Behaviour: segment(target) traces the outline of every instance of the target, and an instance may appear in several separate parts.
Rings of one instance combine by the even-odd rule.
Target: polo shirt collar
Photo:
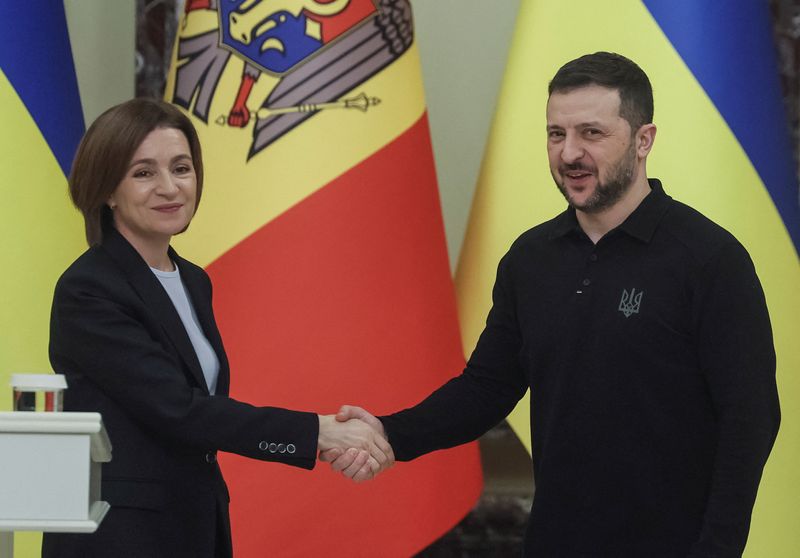
[[[572,232],[582,232],[576,216],[575,210],[573,207],[569,207],[555,218],[554,226],[549,235],[550,239],[562,237]]]
[[[662,217],[668,208],[671,197],[664,192],[661,182],[657,179],[647,179],[652,192],[644,198],[640,204],[617,229],[621,230],[634,237],[646,242],[650,241]],[[557,216],[549,238],[553,239],[564,236],[574,231],[582,233],[574,208],[570,207],[565,211]]]
[[[639,205],[618,228],[628,234],[645,242],[650,241],[658,225],[669,206],[671,198],[664,191],[660,180],[656,179],[648,179],[648,181],[651,191],[642,201]]]

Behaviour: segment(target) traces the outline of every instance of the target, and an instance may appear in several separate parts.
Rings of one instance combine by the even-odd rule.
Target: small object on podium
[[[67,385],[64,375],[56,374],[12,374],[10,384],[13,391],[13,411],[35,411],[58,412],[63,411],[63,395]]]

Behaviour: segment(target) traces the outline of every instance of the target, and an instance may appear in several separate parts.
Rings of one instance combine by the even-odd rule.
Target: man
[[[658,180],[646,178],[646,161],[656,138],[651,85],[643,70],[621,55],[601,52],[576,59],[560,68],[550,84],[547,111],[548,153],[552,176],[570,206],[565,212],[521,235],[500,262],[487,324],[464,371],[413,408],[377,420],[361,408],[344,406],[338,419],[361,418],[384,429],[399,461],[473,440],[504,418],[530,386],[533,469],[537,487],[525,541],[525,556],[564,557],[711,557],[741,556],[746,541],[752,507],[761,473],[777,433],[779,414],[771,329],[763,293],[748,253],[732,235],[688,207],[668,197]],[[332,464],[350,475],[357,474],[344,456]]]

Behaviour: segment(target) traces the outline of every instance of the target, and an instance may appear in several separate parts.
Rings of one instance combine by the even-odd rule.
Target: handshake
[[[386,437],[381,421],[360,407],[344,405],[336,415],[319,415],[319,427],[318,448],[320,461],[331,463],[331,468],[356,482],[360,482],[371,479],[394,464],[394,453]]]

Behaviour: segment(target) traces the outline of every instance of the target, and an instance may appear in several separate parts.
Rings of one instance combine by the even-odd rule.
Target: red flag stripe
[[[384,148],[263,227],[212,263],[208,269],[215,284],[215,310],[230,358],[233,375],[232,396],[254,403],[333,413],[341,403],[358,404],[378,414],[412,405],[464,367],[426,115],[412,127]],[[310,473],[279,465],[266,465],[233,456],[223,456],[223,466],[231,488],[235,546],[240,556],[257,556],[269,551],[284,556],[307,556],[330,552],[337,540],[360,541],[346,550],[350,556],[409,556],[451,528],[473,505],[481,489],[480,463],[476,443],[432,454],[409,464],[401,464],[373,482],[356,486],[343,479],[333,479],[326,465]],[[243,527],[257,521],[259,529]]]

